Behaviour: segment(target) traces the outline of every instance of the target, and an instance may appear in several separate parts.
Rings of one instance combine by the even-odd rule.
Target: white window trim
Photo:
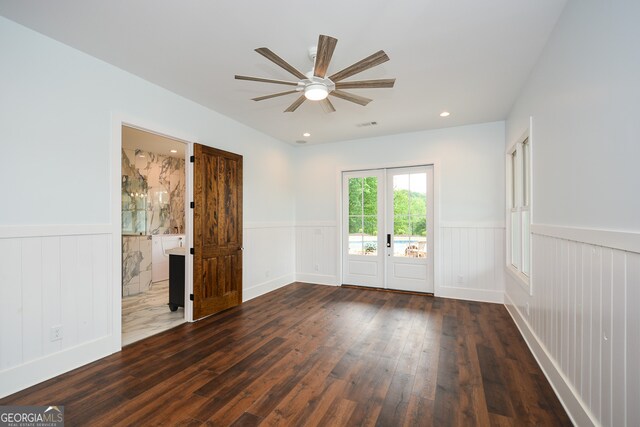
[[[521,136],[510,144],[505,153],[505,176],[506,184],[505,211],[506,235],[505,268],[510,275],[531,295],[533,295],[533,289],[531,277],[533,268],[532,261],[532,246],[531,225],[533,221],[533,195],[532,174],[533,156],[532,133],[532,118],[530,118],[529,127]],[[519,252],[520,258],[520,267],[518,268],[512,264],[511,260],[512,238],[512,224],[511,217],[513,212],[518,212],[520,218],[525,211],[529,211],[529,249],[528,254],[529,260],[529,275],[522,273],[524,241],[522,231],[519,238],[521,247]],[[513,182],[513,170],[512,156],[514,152],[517,152],[516,165],[522,165],[522,147],[526,140],[529,150],[528,163],[528,189],[529,203],[525,207],[522,191],[514,191],[513,186],[523,189],[522,174],[516,171],[516,183]],[[516,198],[516,203],[513,203],[514,194]],[[522,221],[520,220],[520,229],[522,230]]]

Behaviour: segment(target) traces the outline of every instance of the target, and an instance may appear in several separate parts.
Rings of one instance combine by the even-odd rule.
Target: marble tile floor
[[[148,291],[130,296],[122,297],[122,347],[142,339],[166,330],[185,322],[184,317],[184,308],[178,308],[176,312],[171,312],[168,306],[169,284],[168,280],[163,282],[152,283]]]

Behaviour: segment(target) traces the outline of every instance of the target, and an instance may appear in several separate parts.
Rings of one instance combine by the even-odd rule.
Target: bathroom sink
[[[182,256],[186,255],[186,251],[185,247],[177,247],[173,248],[165,250],[165,254],[168,255],[182,255]]]

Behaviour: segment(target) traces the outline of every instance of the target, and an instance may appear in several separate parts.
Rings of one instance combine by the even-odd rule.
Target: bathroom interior
[[[185,155],[186,145],[180,141],[124,125],[122,131],[122,340],[123,346],[171,328],[185,321],[184,308],[185,200],[186,187],[185,170]],[[180,302],[174,295],[182,289]],[[170,301],[170,289],[173,295]]]

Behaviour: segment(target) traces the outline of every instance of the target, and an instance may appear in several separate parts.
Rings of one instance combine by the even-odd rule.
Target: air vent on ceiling
[[[305,144],[308,142],[304,140],[296,140],[295,142],[298,144]]]
[[[366,122],[355,125],[358,127],[363,127],[376,126],[378,123],[375,121],[369,121],[371,122]]]

